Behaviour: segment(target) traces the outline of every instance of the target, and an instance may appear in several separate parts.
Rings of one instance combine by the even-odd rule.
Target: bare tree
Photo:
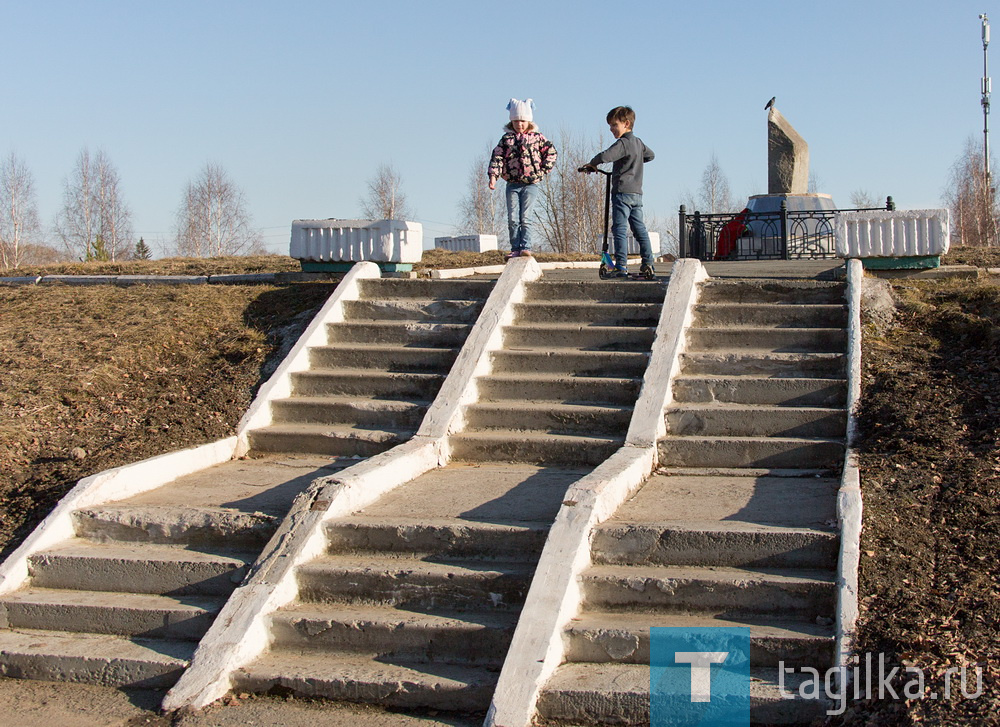
[[[460,218],[455,230],[459,234],[485,234],[496,235],[500,244],[507,240],[507,230],[504,209],[503,196],[494,190],[488,189],[487,182],[490,153],[486,152],[475,160],[470,167],[467,184],[468,194],[461,199],[459,205]]]
[[[92,157],[85,147],[81,152],[71,176],[65,181],[63,208],[56,222],[56,229],[68,251],[84,260],[114,260],[127,255],[132,246],[131,212],[122,198],[120,179],[117,171],[107,154],[101,149]]]
[[[951,228],[960,245],[977,246],[998,245],[998,220],[1000,216],[995,189],[986,183],[983,151],[977,140],[970,136],[967,140],[962,153],[952,166],[948,184],[943,197],[951,212]]]
[[[24,262],[37,241],[40,230],[40,224],[36,206],[33,177],[26,164],[12,151],[0,164],[0,269],[14,269]]]
[[[360,200],[364,216],[369,219],[390,219],[404,220],[413,216],[412,212],[407,205],[406,198],[401,188],[402,182],[400,175],[391,164],[381,164],[378,168],[375,175],[368,182],[368,195]]]
[[[577,140],[567,131],[560,131],[559,162],[553,171],[541,181],[541,193],[537,206],[542,235],[548,247],[556,252],[598,252],[604,228],[604,203],[605,175],[579,173],[577,169],[590,161],[595,151],[600,149],[600,139],[593,143]]]
[[[849,198],[849,203],[852,209],[869,209],[878,208],[883,206],[878,200],[878,198],[867,189],[856,189],[851,194]]]
[[[703,172],[698,202],[701,207],[699,211],[709,214],[726,213],[736,211],[733,203],[728,180],[721,168],[714,152]]]
[[[263,247],[261,235],[252,225],[252,218],[246,209],[243,191],[231,180],[225,170],[219,165],[210,163],[206,165],[198,177],[187,185],[177,219],[176,228],[176,251],[181,256],[204,257],[258,253]]]

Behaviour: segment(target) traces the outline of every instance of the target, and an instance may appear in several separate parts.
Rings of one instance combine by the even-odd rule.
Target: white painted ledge
[[[421,223],[399,220],[346,220],[336,219],[314,220],[296,220],[292,222],[289,256],[303,261],[324,262],[352,262],[367,261],[401,263],[418,263],[422,255],[422,227]]]
[[[835,247],[837,256],[844,258],[907,257],[944,255],[950,247],[949,228],[949,212],[946,208],[920,210],[844,212],[836,212],[834,219]]]

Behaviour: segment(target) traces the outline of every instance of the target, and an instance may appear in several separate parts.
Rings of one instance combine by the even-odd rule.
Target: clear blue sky
[[[105,150],[118,169],[135,228],[160,255],[169,242],[183,189],[208,161],[221,164],[245,193],[251,213],[272,251],[286,254],[290,222],[299,217],[356,217],[366,182],[383,161],[395,165],[426,239],[451,232],[473,160],[499,139],[509,97],[534,98],[540,131],[557,140],[561,131],[610,143],[603,116],[613,105],[630,104],[637,112],[636,132],[658,155],[646,171],[646,214],[674,215],[684,193],[697,190],[702,172],[714,152],[736,197],[767,191],[765,101],[776,94],[778,108],[810,144],[812,170],[820,188],[845,208],[854,189],[893,195],[900,208],[939,207],[949,170],[969,135],[982,138],[980,13],[995,10],[990,2],[925,0],[616,2],[339,1],[173,0],[166,2],[7,0],[1,4],[3,110],[0,114],[0,155],[16,150],[34,174],[40,216],[50,226],[61,205],[63,185],[82,147]]]

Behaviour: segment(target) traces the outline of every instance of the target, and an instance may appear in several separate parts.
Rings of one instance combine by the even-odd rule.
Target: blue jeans
[[[511,250],[518,251],[531,248],[531,235],[533,223],[530,216],[533,205],[539,193],[538,184],[524,184],[507,182],[506,187],[506,197],[508,220],[508,228]]]
[[[642,264],[652,266],[653,258],[649,236],[644,223],[642,209],[642,195],[631,193],[614,193],[612,197],[612,229],[614,244],[615,266],[621,270],[627,269],[627,235],[630,227],[634,237],[639,244]]]

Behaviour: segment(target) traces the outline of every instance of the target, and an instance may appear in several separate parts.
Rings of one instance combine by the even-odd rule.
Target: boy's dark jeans
[[[653,257],[650,240],[644,223],[642,209],[642,194],[624,193],[614,193],[612,197],[612,227],[614,246],[615,265],[620,270],[627,270],[627,236],[629,228],[640,247],[642,266],[653,266]]]

